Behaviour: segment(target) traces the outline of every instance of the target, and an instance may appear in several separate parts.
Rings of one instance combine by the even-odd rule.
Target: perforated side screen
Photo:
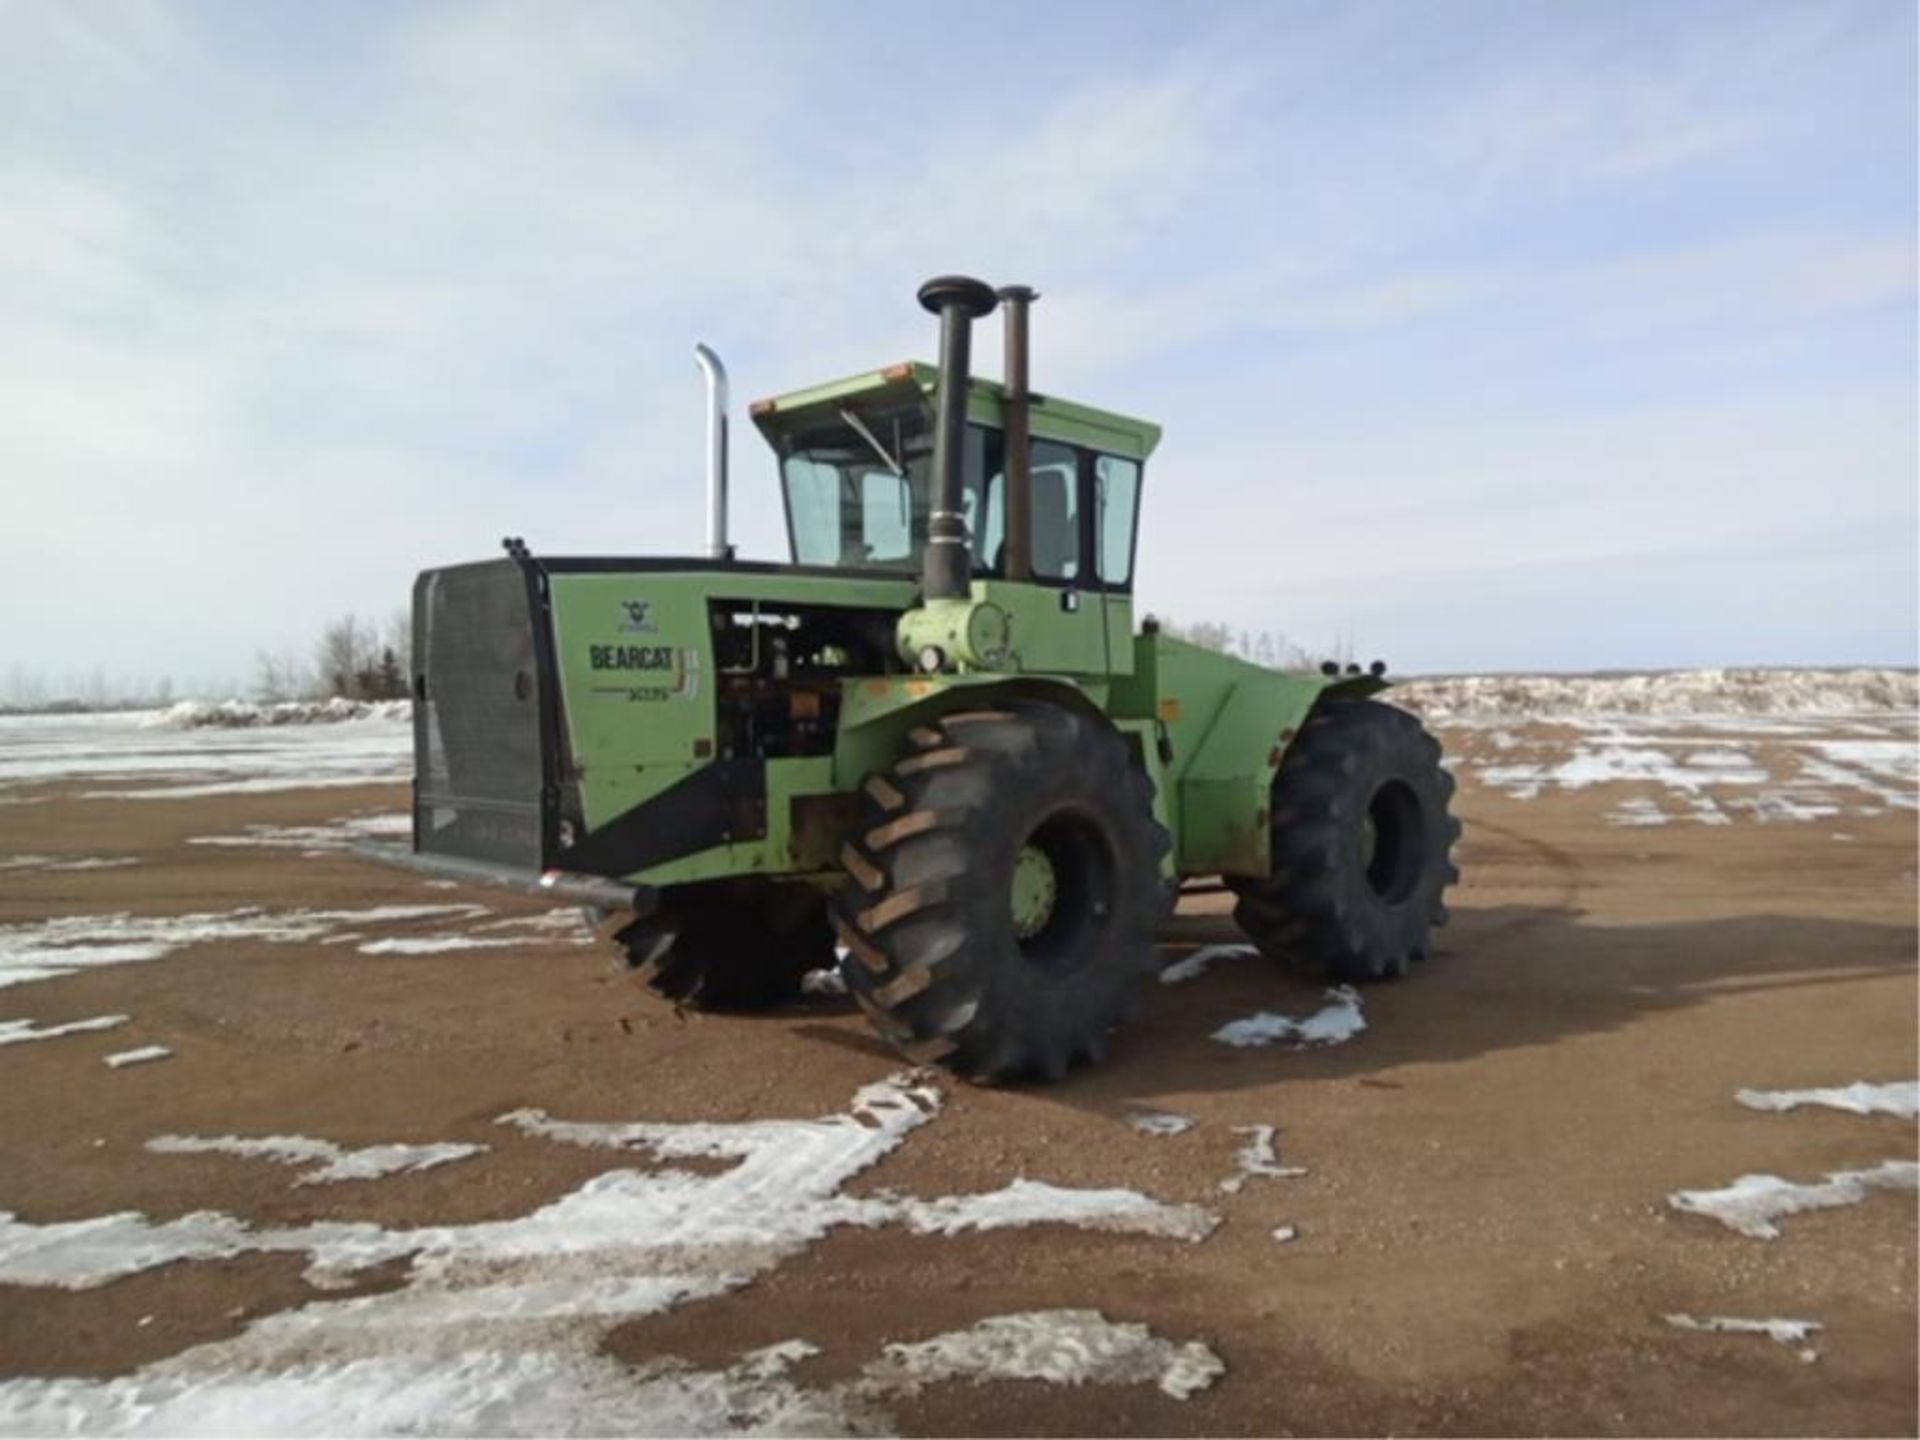
[[[413,620],[416,773],[415,844],[418,850],[537,869],[543,864],[541,793],[543,781],[540,688],[527,578],[517,563],[502,561],[427,572],[416,583]]]

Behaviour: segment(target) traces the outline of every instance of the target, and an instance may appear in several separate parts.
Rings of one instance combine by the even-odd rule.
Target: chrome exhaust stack
[[[712,560],[727,561],[733,559],[733,549],[728,538],[728,421],[729,391],[727,371],[716,352],[702,342],[695,346],[696,361],[705,377],[707,388],[707,497],[708,504],[707,553]]]

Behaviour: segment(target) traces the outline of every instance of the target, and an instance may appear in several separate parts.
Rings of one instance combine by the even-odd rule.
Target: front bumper
[[[497,862],[417,851],[402,845],[365,842],[353,847],[361,857],[441,878],[495,886],[612,911],[625,910],[640,916],[652,915],[659,906],[659,889],[583,873],[554,870],[536,872]]]

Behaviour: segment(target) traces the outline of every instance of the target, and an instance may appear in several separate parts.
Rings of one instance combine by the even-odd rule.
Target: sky
[[[146,3],[0,0],[0,682],[96,675],[213,690],[246,684],[259,652],[308,649],[329,617],[397,611],[418,569],[495,554],[505,534],[550,554],[697,554],[703,535],[703,397],[691,345],[713,344],[734,375],[734,536],[744,556],[785,559],[773,459],[744,418],[744,401],[935,350],[916,284],[945,271],[1034,285],[1035,388],[1159,421],[1137,568],[1141,609],[1382,657],[1400,672],[1916,662],[1917,525],[1915,7],[1905,0],[1852,3],[1068,3],[931,7],[853,3]],[[976,349],[993,374],[999,339],[991,323]]]

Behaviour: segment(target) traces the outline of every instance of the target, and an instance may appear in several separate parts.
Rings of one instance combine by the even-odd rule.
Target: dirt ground
[[[1312,1012],[1322,987],[1244,957],[1157,992],[1104,1068],[1040,1089],[949,1086],[941,1116],[848,1187],[928,1196],[995,1189],[1016,1176],[1201,1203],[1224,1221],[1199,1244],[1047,1226],[945,1237],[842,1228],[743,1289],[621,1326],[606,1341],[614,1355],[724,1366],[753,1348],[800,1336],[821,1347],[792,1373],[809,1386],[848,1377],[881,1349],[1012,1311],[1086,1307],[1216,1351],[1227,1373],[1185,1402],[1144,1385],[934,1384],[889,1411],[908,1434],[1907,1434],[1916,1430],[1915,1204],[1904,1191],[1786,1220],[1772,1241],[1669,1210],[1663,1197],[1760,1171],[1806,1181],[1916,1153],[1911,1123],[1818,1110],[1763,1114],[1735,1105],[1734,1092],[1916,1076],[1915,826],[1910,810],[1771,824],[1620,826],[1603,823],[1622,786],[1515,798],[1467,782],[1461,883],[1436,957],[1407,980],[1366,991],[1364,1034],[1328,1050],[1234,1049],[1209,1039],[1221,1023],[1261,1010]],[[120,1029],[0,1048],[0,1208],[36,1224],[134,1209],[157,1219],[208,1208],[279,1225],[329,1218],[421,1225],[520,1215],[621,1161],[603,1152],[534,1143],[493,1122],[524,1105],[577,1119],[732,1120],[829,1114],[899,1065],[840,1000],[754,1017],[681,1016],[613,973],[599,949],[540,941],[439,954],[363,954],[350,945],[231,940],[0,991],[0,1013],[47,1025],[112,1012],[134,1017]],[[0,925],[63,916],[418,904],[473,898],[510,917],[544,908],[497,892],[443,892],[344,854],[187,844],[254,824],[309,825],[405,805],[399,786],[128,802],[40,789],[0,809],[0,854],[136,856],[123,869],[0,871]],[[0,1285],[0,1376],[119,1374],[315,1298],[294,1256],[166,1265],[86,1291]],[[323,1136],[343,1144],[474,1139],[493,1148],[479,1159],[373,1183],[294,1188],[285,1168],[228,1156],[152,1156],[143,1145],[163,1133]],[[1679,1332],[1666,1313],[1817,1319],[1816,1361],[1763,1337]],[[1221,1192],[1246,1125],[1277,1125],[1281,1159],[1310,1173]],[[1185,900],[1166,953],[1236,937],[1220,896]],[[1170,1138],[1136,1133],[1126,1118],[1146,1106],[1199,1122]],[[102,1057],[148,1043],[171,1047],[168,1060],[113,1071]],[[421,920],[381,924],[382,936],[434,930]]]

